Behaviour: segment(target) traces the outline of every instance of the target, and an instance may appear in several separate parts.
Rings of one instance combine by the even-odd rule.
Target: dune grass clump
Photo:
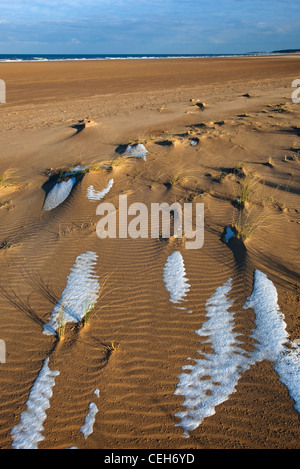
[[[110,354],[117,351],[119,348],[119,344],[117,344],[113,342],[110,343],[112,344],[107,344],[105,347],[108,353]]]
[[[0,202],[0,208],[4,208],[5,207],[9,209],[11,206],[11,200],[6,200],[2,202]]]
[[[7,240],[2,241],[0,244],[0,250],[4,250],[8,249],[14,245],[16,243],[13,243],[13,242],[6,239]]]
[[[257,185],[258,181],[258,180],[252,172],[248,173],[248,175],[245,171],[245,167],[243,165],[243,167],[239,169],[239,174],[242,179],[239,183],[239,190],[238,195],[237,195],[235,200],[237,204],[243,207],[249,204],[253,199],[255,186]]]
[[[275,112],[281,113],[288,112],[287,104],[279,103],[281,104],[276,105],[274,109],[272,110]]]
[[[119,168],[123,166],[128,163],[129,158],[126,158],[128,157],[121,155],[115,156],[112,160],[103,162],[103,168],[107,169],[105,170],[107,171],[111,171],[116,168]]]
[[[111,358],[112,354],[116,353],[119,349],[119,344],[115,343],[116,342],[112,342],[108,344],[101,344],[104,346],[105,356],[105,360],[107,364],[110,358]]]
[[[81,173],[84,174],[91,172],[98,172],[102,171],[106,169],[103,163],[102,162],[100,163],[93,163],[84,169],[83,169]]]
[[[191,178],[191,176],[192,170],[184,169],[179,169],[174,169],[174,171],[170,174],[168,178],[167,177],[166,185],[171,186],[173,186],[180,183],[181,182],[185,179],[187,179]]]
[[[92,298],[87,305],[85,309],[85,312],[83,316],[83,325],[85,326],[88,324],[91,314],[94,309],[95,303],[96,303],[96,299],[94,298]]]
[[[87,326],[90,320],[90,318],[95,309],[96,302],[103,299],[107,294],[112,292],[114,290],[110,288],[109,289],[110,285],[108,282],[109,279],[112,274],[107,274],[107,275],[103,277],[103,281],[101,283],[101,287],[100,294],[90,298],[89,302],[86,304],[85,311],[82,321],[83,326]],[[103,304],[102,306],[97,306],[97,310],[100,310],[104,308]]]
[[[256,229],[258,225],[256,223],[252,223],[249,219],[249,216],[244,216],[243,212],[240,212],[238,218],[235,222],[233,227],[234,227],[235,236],[239,239],[243,241],[243,242],[247,240],[255,230]]]
[[[259,180],[252,172],[246,172],[244,177],[239,183],[239,193],[235,200],[235,204],[238,209],[238,213],[234,218],[233,227],[235,232],[235,236],[243,241],[245,241],[255,232],[258,227],[263,225],[267,217],[266,207],[270,204],[266,200],[259,202],[259,196],[257,193],[256,187]],[[245,171],[244,167],[242,171]]]
[[[63,339],[65,336],[66,322],[65,317],[64,306],[65,305],[61,304],[59,310],[58,320],[58,324],[57,335],[59,340],[63,340]]]
[[[150,136],[146,134],[142,134],[132,139],[128,139],[126,146],[131,146],[141,144],[146,144],[154,141],[155,137],[150,135]]]
[[[4,171],[0,174],[0,187],[4,187],[11,186],[13,183],[11,179],[12,173],[13,173],[12,170],[9,169]]]
[[[266,223],[267,216],[263,208],[259,209],[255,207],[248,211],[244,209],[240,210],[232,225],[234,229],[235,235],[236,237],[244,242],[255,232],[258,227],[266,226],[265,221]]]
[[[250,202],[251,191],[252,189],[251,184],[249,180],[246,181],[241,183],[241,187],[239,199],[240,200],[240,204],[243,205],[247,202]]]

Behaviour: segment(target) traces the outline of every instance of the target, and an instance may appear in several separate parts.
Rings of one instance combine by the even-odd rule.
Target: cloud
[[[6,44],[2,51],[37,52],[33,48],[25,47],[27,42],[38,42],[45,45],[44,53],[50,52],[115,53],[210,53],[243,52],[254,50],[272,50],[276,48],[290,48],[298,46],[300,22],[300,2],[289,2],[288,6],[284,0],[218,0],[148,0],[11,0],[1,5],[0,20],[1,41]],[[8,37],[15,37],[15,42]],[[20,47],[23,40],[24,48]]]

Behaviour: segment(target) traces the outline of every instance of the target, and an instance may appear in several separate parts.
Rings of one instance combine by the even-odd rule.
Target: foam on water
[[[96,201],[101,200],[110,190],[113,185],[114,181],[113,179],[110,179],[106,187],[101,191],[95,191],[93,185],[90,185],[87,189],[87,196],[89,200]]]
[[[84,425],[80,429],[83,434],[85,439],[91,434],[93,433],[93,428],[95,420],[95,417],[98,411],[98,409],[95,403],[91,402],[89,405],[89,411],[85,419]]]
[[[80,322],[88,311],[92,309],[98,299],[100,287],[97,276],[94,271],[94,268],[98,255],[94,252],[89,251],[84,254],[78,255],[67,279],[67,283],[60,300],[58,301],[53,310],[48,324],[44,325],[44,329],[43,333],[48,335],[52,334],[56,335],[56,330],[58,329],[60,320],[64,325],[68,322]]]
[[[38,449],[38,443],[44,439],[42,433],[44,429],[43,424],[46,419],[46,410],[50,408],[50,399],[53,394],[52,390],[55,384],[55,377],[59,375],[59,371],[51,371],[48,366],[49,358],[46,358],[42,368],[31,389],[27,403],[27,410],[22,413],[20,419],[20,423],[15,426],[11,431],[11,436],[13,440],[12,447],[16,449]]]
[[[146,160],[146,156],[148,152],[144,145],[142,144],[138,144],[134,145],[128,145],[124,153],[127,156],[142,158],[145,162]]]
[[[170,302],[177,303],[183,300],[190,288],[188,280],[185,276],[185,268],[183,258],[180,252],[174,251],[167,259],[164,267],[163,274],[163,279],[165,283],[165,287],[170,294]]]
[[[55,208],[67,199],[73,187],[76,182],[76,178],[72,177],[66,181],[63,181],[59,183],[55,184],[55,185],[48,194],[45,201],[43,208],[43,210],[48,211],[49,211]]]

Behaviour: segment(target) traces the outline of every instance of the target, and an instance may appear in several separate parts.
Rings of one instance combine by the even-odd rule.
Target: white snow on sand
[[[183,300],[190,288],[188,281],[185,275],[186,273],[183,258],[180,252],[174,251],[167,259],[164,267],[163,274],[163,279],[165,283],[165,287],[170,294],[170,302],[177,303]]]
[[[113,185],[114,181],[113,179],[110,179],[106,187],[101,191],[95,191],[93,185],[90,185],[87,189],[87,196],[89,200],[96,201],[101,200],[110,190]]]
[[[266,359],[274,363],[273,368],[278,374],[280,381],[287,387],[290,396],[294,401],[294,407],[300,414],[300,350],[299,341],[291,342],[288,337],[284,315],[280,311],[278,303],[278,295],[275,287],[271,280],[262,272],[256,270],[254,276],[254,286],[253,291],[243,308],[253,308],[256,316],[255,323],[256,327],[251,336],[258,342],[252,356],[254,362]]]
[[[85,439],[91,434],[93,433],[93,428],[95,420],[95,417],[98,411],[98,409],[95,403],[91,402],[89,405],[89,411],[85,419],[84,425],[80,429],[83,434]]]
[[[43,208],[43,210],[48,211],[49,211],[55,208],[67,199],[76,181],[76,177],[72,177],[66,181],[63,181],[59,183],[56,183],[55,185],[48,194],[45,201]]]
[[[186,410],[176,414],[181,420],[177,426],[181,426],[184,431],[184,436],[189,436],[188,432],[193,430],[199,426],[205,418],[214,414],[216,406],[227,400],[234,391],[242,372],[248,368],[248,360],[239,346],[240,342],[236,339],[238,335],[233,332],[234,326],[234,313],[227,311],[234,303],[227,298],[233,285],[230,277],[222,286],[217,288],[216,291],[206,303],[207,320],[200,329],[195,332],[200,336],[206,338],[205,342],[209,343],[213,349],[213,353],[201,354],[204,358],[192,360],[196,363],[182,367],[189,372],[179,375],[179,382],[175,391],[175,395],[183,395],[185,399],[181,406],[186,406]]]
[[[127,156],[141,158],[145,161],[146,161],[146,156],[148,152],[148,151],[143,144],[136,144],[134,145],[128,145],[124,153]]]
[[[67,283],[60,300],[58,301],[53,310],[48,324],[44,325],[44,329],[43,333],[48,335],[52,334],[56,335],[56,330],[58,329],[60,320],[64,325],[68,322],[80,322],[88,311],[92,309],[98,299],[100,287],[97,276],[94,269],[98,255],[94,252],[88,251],[84,254],[82,254],[77,257],[69,275],[68,274]]]
[[[227,299],[232,287],[231,279],[217,289],[215,293],[206,303],[206,315],[208,319],[196,333],[212,346],[213,353],[204,353],[197,351],[205,358],[193,359],[193,364],[182,367],[189,372],[180,374],[175,394],[184,396],[185,400],[182,404],[187,409],[175,415],[182,420],[177,425],[182,427],[184,431],[184,436],[189,436],[188,432],[193,430],[199,426],[205,418],[214,414],[217,405],[227,400],[234,391],[241,375],[254,364],[263,360],[268,360],[273,363],[273,368],[278,374],[280,380],[287,388],[291,397],[294,401],[294,407],[300,413],[300,341],[289,342],[284,317],[279,308],[277,291],[274,285],[263,272],[256,270],[254,274],[254,283],[252,293],[244,305],[244,309],[253,308],[255,315],[255,327],[252,331],[251,336],[256,342],[252,352],[245,352],[241,346],[243,342],[237,341],[237,336],[234,332],[234,314],[228,311],[233,302]]]
[[[43,424],[46,419],[46,410],[50,408],[50,399],[53,394],[52,388],[55,386],[55,377],[59,375],[59,371],[51,371],[48,366],[49,358],[46,358],[42,368],[31,389],[27,403],[27,410],[22,413],[20,419],[20,423],[15,426],[11,431],[11,436],[13,440],[12,447],[15,449],[38,449],[38,443],[44,439],[42,433],[44,429]]]
[[[294,400],[294,407],[300,415],[300,346],[298,342],[295,341],[290,343],[290,348],[286,348],[278,357],[274,365],[274,370],[278,373],[280,381],[286,386],[289,392],[290,397]]]
[[[275,361],[283,350],[288,340],[288,334],[285,329],[286,325],[283,314],[279,311],[277,290],[273,284],[264,273],[256,270],[254,274],[254,285],[252,293],[245,304],[243,309],[252,308],[255,314],[255,328],[251,336],[258,342],[252,356],[254,361],[260,361],[266,359],[271,361]]]

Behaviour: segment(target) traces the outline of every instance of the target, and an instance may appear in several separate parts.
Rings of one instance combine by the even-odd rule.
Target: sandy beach
[[[5,360],[0,365],[0,448],[7,449],[20,447],[29,441],[40,449],[223,449],[300,449],[299,393],[300,289],[300,104],[292,102],[292,81],[300,77],[300,55],[283,56],[26,63],[0,63],[0,78],[6,82],[6,104],[0,104],[0,209],[1,225],[0,248],[0,338],[5,346]],[[119,216],[120,196],[127,196],[128,205],[138,202],[149,208],[155,203],[204,204],[204,245],[198,249],[186,249],[186,237],[130,238],[100,239],[96,231],[100,217],[96,212],[99,202],[111,203]],[[141,145],[148,151],[143,158],[126,156],[126,148]],[[34,391],[43,387],[43,408]]]

